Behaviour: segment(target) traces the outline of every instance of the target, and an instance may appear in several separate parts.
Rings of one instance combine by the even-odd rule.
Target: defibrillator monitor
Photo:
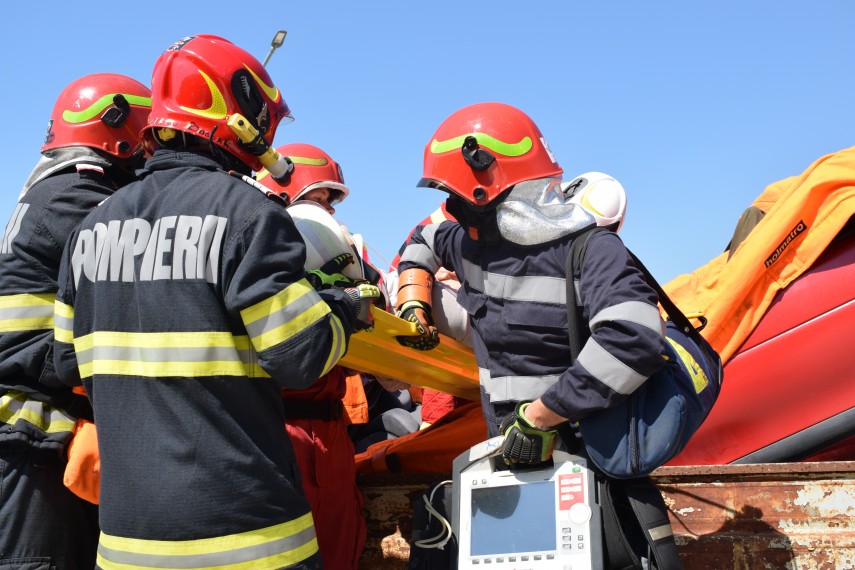
[[[458,569],[554,569],[591,570],[602,566],[601,517],[595,498],[594,477],[583,458],[558,451],[554,452],[552,463],[533,468],[508,470],[504,465],[500,455],[490,452],[502,444],[499,436],[474,447],[454,460],[453,529],[458,539]]]

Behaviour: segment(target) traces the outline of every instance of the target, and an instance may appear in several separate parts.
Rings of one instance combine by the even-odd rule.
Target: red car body
[[[839,237],[824,251],[811,268],[778,294],[758,325],[733,357],[726,363],[720,396],[707,419],[686,447],[669,465],[701,465],[797,461],[818,458],[833,451],[835,459],[855,459],[855,300],[855,238],[850,221],[848,235]]]

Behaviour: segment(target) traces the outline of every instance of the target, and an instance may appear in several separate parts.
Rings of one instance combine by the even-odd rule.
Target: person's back
[[[97,507],[75,496],[63,486],[66,449],[77,422],[93,417],[88,400],[60,383],[53,369],[53,307],[63,247],[74,228],[95,206],[132,178],[132,169],[143,161],[143,151],[137,134],[148,116],[150,91],[144,85],[126,76],[104,73],[83,76],[70,83],[57,97],[40,159],[23,188],[0,245],[0,461],[0,567],[17,566],[25,559],[42,560],[57,569],[93,567],[98,536]]]
[[[160,57],[153,73],[151,118],[144,136],[155,151],[140,179],[102,204],[72,234],[61,270],[57,301],[55,361],[63,382],[84,385],[94,407],[102,464],[100,566],[181,568],[201,566],[271,568],[320,568],[311,513],[300,489],[299,473],[290,444],[282,428],[284,417],[279,391],[283,387],[303,388],[332,367],[345,350],[355,309],[341,289],[317,293],[304,278],[305,247],[283,205],[225,170],[246,174],[262,167],[255,150],[242,146],[226,122],[239,114],[263,136],[272,138],[279,122],[290,112],[260,62],[223,38],[201,35],[182,39]]]

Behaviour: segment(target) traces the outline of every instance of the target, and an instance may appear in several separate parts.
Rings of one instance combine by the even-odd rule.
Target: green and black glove
[[[397,316],[402,319],[415,323],[419,336],[398,336],[397,339],[400,344],[412,348],[425,351],[434,349],[440,342],[439,333],[433,322],[431,315],[431,307],[422,302],[413,300],[414,301],[408,301],[401,306],[397,312]]]
[[[355,281],[341,273],[345,267],[353,262],[353,255],[348,253],[344,253],[327,262],[319,269],[307,270],[305,276],[314,289],[319,290],[329,287],[345,288],[354,285]]]
[[[557,431],[553,429],[542,429],[535,426],[526,418],[524,411],[531,402],[525,401],[518,404],[513,412],[504,417],[500,423],[499,430],[504,437],[502,448],[502,456],[505,463],[512,466],[519,464],[536,465],[549,460],[553,452]]]

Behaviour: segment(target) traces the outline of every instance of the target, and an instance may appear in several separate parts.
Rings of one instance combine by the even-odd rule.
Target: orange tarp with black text
[[[703,333],[726,363],[754,329],[769,307],[775,295],[808,269],[855,212],[855,147],[851,147],[818,159],[799,176],[790,177],[770,185],[753,203],[766,214],[730,257],[725,252],[693,272],[676,278],[663,287],[675,303],[687,314],[702,313],[709,321]]]

